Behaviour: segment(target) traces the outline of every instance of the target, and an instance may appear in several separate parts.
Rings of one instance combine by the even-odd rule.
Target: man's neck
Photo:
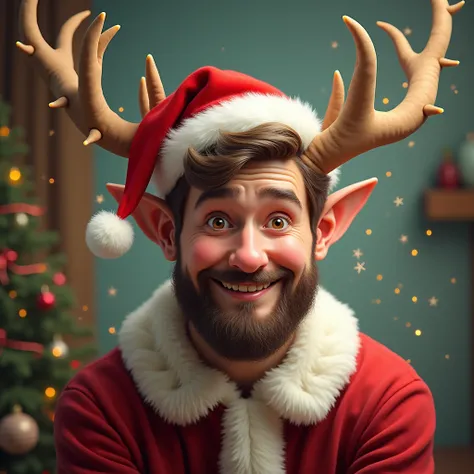
[[[243,392],[247,392],[252,389],[253,385],[264,376],[266,372],[279,365],[286,355],[289,348],[293,342],[294,337],[292,337],[280,348],[273,354],[267,358],[259,361],[234,361],[226,359],[215,352],[200,335],[191,323],[189,325],[189,337],[196,350],[205,363],[227,374],[230,379],[236,383]]]

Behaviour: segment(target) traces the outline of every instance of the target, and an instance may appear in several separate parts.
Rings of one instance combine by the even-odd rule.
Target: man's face
[[[186,317],[209,345],[220,355],[233,360],[258,360],[270,356],[289,339],[312,305],[318,281],[317,268],[313,254],[314,246],[310,225],[309,207],[302,176],[294,160],[255,163],[246,167],[223,188],[202,192],[192,187],[185,209],[185,215],[180,240],[180,250],[173,274],[173,279],[178,299]]]

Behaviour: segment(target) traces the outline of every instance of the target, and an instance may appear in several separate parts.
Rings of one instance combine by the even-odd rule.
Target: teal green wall
[[[411,138],[397,144],[367,153],[344,166],[340,187],[375,175],[381,180],[371,199],[342,240],[333,247],[321,268],[323,285],[355,309],[363,330],[410,361],[433,390],[437,407],[439,444],[467,444],[469,440],[471,329],[468,230],[466,224],[429,224],[424,220],[421,197],[424,189],[432,185],[441,150],[446,147],[457,148],[467,132],[474,130],[473,110],[474,56],[470,45],[474,44],[474,10],[472,2],[455,19],[453,37],[448,57],[461,60],[461,68],[444,70],[441,79],[437,103],[447,110],[443,116],[433,118]],[[239,70],[270,82],[289,94],[301,96],[323,114],[328,100],[333,70],[339,69],[348,85],[352,74],[355,52],[351,36],[340,17],[345,13],[363,24],[372,36],[379,56],[376,108],[386,111],[403,99],[405,76],[399,66],[391,41],[374,23],[378,20],[390,21],[400,28],[411,27],[412,33],[409,38],[415,50],[421,50],[428,36],[431,19],[430,1],[426,0],[342,0],[334,1],[302,0],[178,1],[94,0],[94,14],[107,11],[106,28],[118,23],[123,27],[110,45],[105,57],[103,85],[107,99],[114,110],[124,107],[123,117],[139,122],[137,95],[139,79],[144,72],[146,54],[152,53],[159,67],[167,92],[172,92],[189,73],[204,65]],[[101,352],[111,349],[117,342],[107,329],[119,326],[125,315],[146,299],[172,270],[157,248],[139,233],[132,250],[117,261],[97,261],[97,298]],[[117,209],[105,189],[105,182],[125,182],[126,161],[96,148],[96,193],[105,195],[104,203],[96,205],[97,209]],[[366,270],[359,275],[354,269],[356,260],[351,251],[362,249]],[[431,307],[427,301],[432,295],[439,299],[437,307]],[[393,201],[399,195],[405,204],[396,208]],[[400,234],[407,234],[409,241],[405,245],[399,242]],[[108,294],[109,286],[118,289],[115,297]],[[420,250],[417,257],[410,256],[413,248]],[[433,229],[433,236],[424,235],[427,228]],[[390,99],[388,106],[382,103],[383,96]],[[374,232],[368,237],[364,231],[369,228]],[[451,90],[452,83],[457,87],[458,95]],[[393,290],[401,284],[400,295]],[[408,147],[409,140],[415,141],[415,146]],[[420,338],[413,332],[422,329]],[[415,305],[412,296],[419,297]]]

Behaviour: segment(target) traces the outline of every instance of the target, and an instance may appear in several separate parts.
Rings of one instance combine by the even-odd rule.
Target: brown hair
[[[304,150],[300,136],[290,127],[277,123],[268,123],[258,126],[248,131],[234,133],[222,132],[216,144],[200,153],[193,149],[189,149],[184,159],[184,176],[179,179],[175,187],[166,197],[166,201],[172,212],[175,220],[176,236],[178,244],[183,221],[185,206],[190,187],[195,187],[201,190],[219,187],[227,183],[249,162],[280,159],[295,159],[300,170],[304,181],[310,206],[310,215],[311,229],[314,238],[317,224],[327,197],[329,185],[329,177],[308,167],[299,157]]]

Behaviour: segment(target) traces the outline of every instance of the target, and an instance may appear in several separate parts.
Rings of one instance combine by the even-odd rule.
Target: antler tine
[[[148,94],[150,102],[150,109],[151,109],[163,101],[166,97],[165,91],[155,62],[152,55],[148,54],[146,60],[146,79]]]
[[[335,121],[315,138],[301,157],[304,162],[318,171],[324,173],[328,173],[353,157],[360,137],[361,132],[365,129],[374,112],[373,105],[374,105],[376,74],[377,61],[375,49],[369,35],[361,25],[351,18],[344,16],[343,20],[353,36],[356,47],[356,64],[348,92],[346,103]]]
[[[336,120],[340,113],[344,104],[345,93],[344,89],[344,85],[342,77],[339,71],[335,71],[333,78],[332,90],[328,105],[322,126],[322,130],[326,129]]]
[[[139,125],[123,119],[110,109],[103,94],[101,81],[103,56],[109,43],[120,28],[118,25],[110,28],[102,33],[102,29],[105,21],[105,13],[101,13],[90,25],[85,35],[81,52],[79,72],[79,95],[89,130],[89,134],[84,144],[99,142],[100,146],[118,155],[127,157],[133,137]]]
[[[327,173],[356,156],[371,149],[399,141],[414,133],[426,120],[428,116],[440,114],[444,110],[434,105],[437,94],[441,67],[454,66],[460,63],[444,57],[450,42],[452,27],[452,15],[462,8],[464,1],[450,7],[447,0],[431,0],[433,15],[431,34],[426,46],[421,53],[415,53],[404,35],[392,25],[382,22],[377,23],[391,38],[395,46],[400,63],[408,79],[409,87],[405,99],[395,108],[388,112],[376,111],[373,107],[375,92],[376,70],[376,54],[369,36],[362,26],[346,17],[344,20],[354,38],[357,52],[357,60],[346,103],[341,113],[332,125],[316,137],[303,155],[303,159],[321,172]]]
[[[73,42],[74,34],[84,19],[90,16],[91,12],[89,10],[81,12],[74,15],[65,22],[61,28],[57,38],[57,48],[65,52],[68,56],[70,65],[72,66],[74,65],[73,56]]]
[[[157,68],[151,53],[146,58],[146,78],[142,77],[140,81],[139,98],[140,109],[142,118],[153,108],[164,100],[166,96],[164,88]]]
[[[148,113],[150,109],[148,93],[146,82],[146,78],[145,77],[141,77],[139,85],[139,104],[141,116],[143,119],[147,113]]]

